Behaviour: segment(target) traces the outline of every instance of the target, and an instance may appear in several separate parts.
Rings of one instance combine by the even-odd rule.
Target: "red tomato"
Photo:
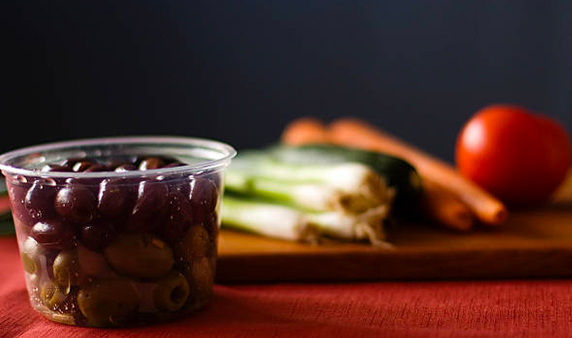
[[[494,195],[509,204],[527,205],[536,204],[546,200],[564,179],[572,160],[572,151],[569,137],[564,129],[556,122],[544,116],[536,115],[521,107],[509,105],[491,105],[480,110],[468,121],[457,138],[456,151],[456,164],[460,172],[466,177],[472,180]]]

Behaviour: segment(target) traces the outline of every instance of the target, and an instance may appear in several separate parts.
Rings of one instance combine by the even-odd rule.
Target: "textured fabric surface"
[[[0,337],[192,337],[314,337],[377,337],[381,336],[400,337],[572,337],[572,282],[568,280],[502,281],[408,282],[355,283],[349,284],[294,284],[236,285],[216,286],[214,299],[208,306],[187,319],[173,323],[141,328],[117,329],[97,329],[73,327],[50,322],[34,312],[29,305],[15,239],[0,237]]]

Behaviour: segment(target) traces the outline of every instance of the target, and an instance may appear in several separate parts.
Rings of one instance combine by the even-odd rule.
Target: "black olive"
[[[25,207],[30,219],[36,221],[44,220],[50,218],[55,214],[54,205],[54,200],[57,190],[55,181],[48,179],[39,179],[34,182],[28,191],[25,198]]]
[[[138,187],[131,184],[126,180],[122,179],[105,179],[100,185],[98,197],[98,210],[100,214],[111,218],[120,216],[129,213],[133,205],[136,193],[135,188]]]
[[[95,251],[98,251],[102,249],[114,240],[118,236],[118,232],[116,226],[110,221],[100,218],[98,218],[82,226],[80,232],[80,239],[83,244],[88,248]]]
[[[110,170],[106,165],[102,164],[95,164],[85,169],[84,172],[99,172],[110,171]]]
[[[182,238],[186,232],[193,223],[194,220],[193,215],[193,206],[189,198],[179,191],[169,192],[168,199],[169,216],[167,221],[163,227],[161,227],[161,231],[165,239],[169,240],[170,242],[174,242]]]
[[[141,161],[139,165],[139,170],[146,170],[157,169],[163,167],[165,164],[163,160],[159,158],[155,157],[150,157]]]
[[[167,207],[168,203],[167,199],[168,189],[167,185],[163,182],[151,181],[142,181],[139,186],[137,199],[130,216],[127,225],[127,230],[134,232],[143,232],[152,231],[157,228],[157,226],[165,221],[168,213]]]
[[[137,170],[137,168],[135,165],[128,163],[124,164],[122,164],[118,166],[113,170],[116,172],[125,172],[130,171]]]
[[[95,217],[97,209],[97,204],[96,199],[91,190],[84,186],[77,184],[70,184],[59,191],[56,196],[54,205],[57,213],[69,220],[79,223],[87,223]]]
[[[90,161],[79,161],[74,164],[72,168],[74,172],[82,172],[89,168],[97,163]]]
[[[47,164],[40,170],[43,172],[70,172],[73,170],[72,169],[66,166],[54,164]]]
[[[33,238],[46,249],[57,249],[61,250],[69,248],[74,244],[73,240],[75,235],[75,228],[69,223],[62,220],[52,219],[53,220],[39,222],[34,225],[31,230],[30,235]]]

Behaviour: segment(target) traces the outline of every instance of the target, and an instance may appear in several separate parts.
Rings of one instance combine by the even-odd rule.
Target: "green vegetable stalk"
[[[316,242],[323,237],[329,237],[355,241],[366,240],[375,245],[387,246],[383,229],[383,221],[388,217],[395,191],[387,186],[384,178],[364,164],[351,162],[313,164],[309,163],[292,163],[277,160],[262,152],[245,152],[228,169],[225,180],[226,193],[223,201],[222,220],[223,226],[286,240]]]
[[[392,247],[385,240],[385,234],[383,228],[383,221],[387,216],[390,209],[386,206],[380,206],[359,214],[352,214],[336,211],[309,212],[291,207],[262,201],[243,199],[225,195],[223,204],[222,223],[227,227],[254,233],[261,235],[280,239],[315,243],[325,236],[353,241],[367,240],[375,246]]]
[[[385,183],[380,176],[364,165],[356,163],[344,163],[332,165],[294,165],[263,162],[254,170],[241,170],[229,169],[225,183],[227,191],[235,192],[245,195],[257,196],[283,203],[290,204],[298,208],[319,211],[336,210],[359,213],[381,204],[386,203],[389,196],[383,193],[387,190]]]

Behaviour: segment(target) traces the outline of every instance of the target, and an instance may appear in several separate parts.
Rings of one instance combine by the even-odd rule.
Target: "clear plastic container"
[[[73,141],[49,144],[13,151],[0,156],[0,168],[6,178],[27,287],[32,307],[50,320],[73,325],[103,327],[140,325],[171,320],[187,314],[207,303],[211,295],[215,273],[220,204],[223,187],[223,173],[236,152],[232,147],[215,141],[176,137],[124,137]]]

